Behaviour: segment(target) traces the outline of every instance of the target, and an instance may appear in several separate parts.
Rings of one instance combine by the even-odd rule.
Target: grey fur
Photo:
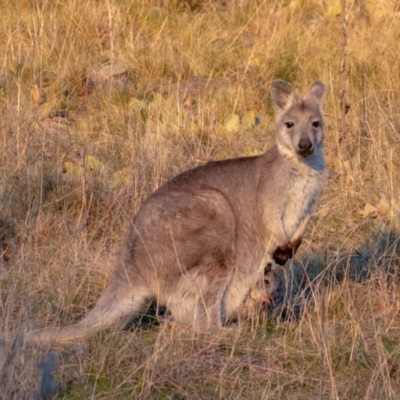
[[[264,270],[264,274],[263,279],[259,280],[254,288],[251,289],[248,296],[240,309],[233,316],[243,320],[251,319],[255,318],[261,309],[271,306],[274,302],[278,290],[279,280],[278,270],[270,262]]]
[[[192,325],[195,330],[219,328],[222,323],[239,310],[250,291],[263,277],[265,265],[276,261],[282,264],[293,255],[300,243],[307,222],[314,211],[326,180],[326,170],[323,152],[322,100],[325,90],[324,83],[314,82],[307,97],[298,98],[291,84],[276,79],[272,84],[272,99],[278,108],[276,143],[262,155],[208,163],[178,175],[162,186],[143,203],[130,228],[111,282],[94,309],[80,323],[62,328],[49,328],[25,334],[25,340],[39,342],[68,341],[116,323],[121,317],[138,312],[146,300],[154,298],[171,312],[174,320],[185,325]]]

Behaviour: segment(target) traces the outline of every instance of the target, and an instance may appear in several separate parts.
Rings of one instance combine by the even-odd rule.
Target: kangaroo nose
[[[313,146],[311,140],[308,138],[301,138],[298,144],[298,153],[304,157],[306,157],[312,154],[313,150]]]

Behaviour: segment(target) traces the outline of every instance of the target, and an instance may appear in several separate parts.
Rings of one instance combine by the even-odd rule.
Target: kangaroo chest
[[[290,240],[302,222],[310,216],[315,209],[324,185],[325,179],[325,174],[321,171],[311,171],[299,177],[295,177],[291,179],[288,186],[282,203],[281,216],[282,224],[288,240]]]

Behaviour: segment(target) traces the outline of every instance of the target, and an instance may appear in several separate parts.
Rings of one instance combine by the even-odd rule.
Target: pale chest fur
[[[315,209],[318,201],[326,182],[326,174],[325,170],[318,170],[307,168],[303,170],[293,174],[292,177],[289,181],[282,204],[281,213],[281,220],[284,231],[288,240],[292,239],[294,234],[303,221],[311,216]]]

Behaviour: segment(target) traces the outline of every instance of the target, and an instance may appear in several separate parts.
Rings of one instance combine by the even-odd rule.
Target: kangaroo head
[[[321,149],[323,138],[322,103],[325,91],[325,86],[320,80],[313,83],[307,96],[303,97],[296,96],[294,88],[288,83],[282,80],[274,80],[272,83],[271,96],[277,108],[277,142],[280,151],[289,156],[297,156],[301,158],[306,158],[310,157]]]

